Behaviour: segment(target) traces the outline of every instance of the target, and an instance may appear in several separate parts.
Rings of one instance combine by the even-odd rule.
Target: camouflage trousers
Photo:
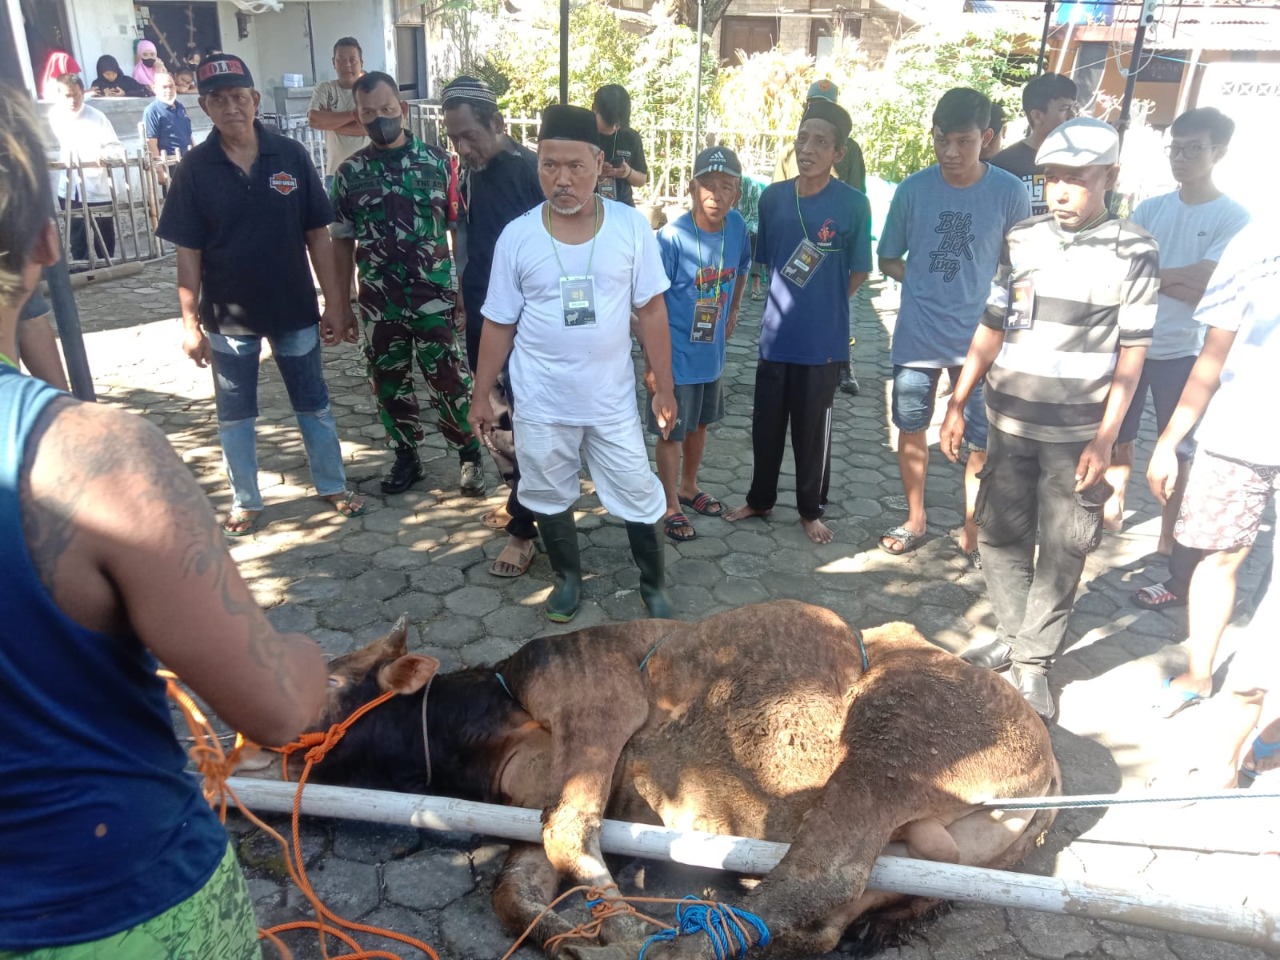
[[[479,460],[480,446],[467,423],[473,382],[457,347],[450,313],[411,313],[396,319],[383,318],[362,307],[361,312],[370,380],[381,422],[387,433],[389,446],[416,448],[424,436],[413,375],[415,359],[424,379],[437,415],[437,427],[447,443],[458,451],[462,460]]]

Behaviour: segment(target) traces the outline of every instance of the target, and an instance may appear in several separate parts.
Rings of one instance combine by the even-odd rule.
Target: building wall
[[[733,0],[725,14],[729,16],[746,16],[779,17],[779,48],[786,52],[798,50],[807,53],[809,49],[811,25],[814,19],[829,19],[834,4],[825,0],[810,0],[793,8],[793,12],[779,14],[777,0]],[[861,24],[859,42],[871,64],[882,62],[894,40],[912,26],[912,22],[904,18],[896,11],[874,0],[859,0],[848,7],[860,14]],[[721,39],[721,27],[719,23],[712,35],[712,50],[719,52]],[[804,15],[805,7],[815,12],[810,16]]]

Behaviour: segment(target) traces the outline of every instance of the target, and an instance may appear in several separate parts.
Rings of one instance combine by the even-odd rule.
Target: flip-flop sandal
[[[1155,701],[1151,704],[1153,712],[1166,719],[1171,718],[1183,710],[1204,701],[1205,697],[1195,692],[1172,687],[1173,677],[1166,677],[1162,684],[1160,693]]]
[[[1186,597],[1181,597],[1171,592],[1163,582],[1141,588],[1133,595],[1133,602],[1138,606],[1145,609],[1152,610],[1184,606],[1187,602]]]
[[[664,534],[676,544],[689,542],[697,538],[698,533],[684,513],[676,513],[664,519],[663,524]],[[683,532],[688,530],[688,535],[678,535],[677,531]]]
[[[514,578],[524,575],[529,569],[537,553],[537,543],[533,540],[528,540],[523,547],[517,547],[508,542],[488,569],[491,575],[504,578]],[[513,567],[514,571],[499,570],[497,565],[506,563]]]
[[[893,556],[901,556],[912,551],[924,535],[914,533],[903,526],[899,526],[884,532],[879,539],[878,545],[881,550]],[[887,539],[898,540],[902,547],[896,550],[884,544]]]
[[[1250,749],[1250,754],[1253,758],[1255,764],[1262,760],[1270,759],[1280,753],[1280,741],[1271,743],[1262,740],[1260,735],[1254,739]],[[1273,774],[1277,772],[1277,768],[1265,771],[1261,771],[1251,768],[1241,767],[1239,773],[1251,781],[1268,774]]]
[[[982,570],[982,561],[980,551],[977,547],[974,550],[966,552],[965,555],[972,567],[977,570]]]
[[[248,535],[255,531],[263,511],[254,511],[234,509],[222,523],[222,531],[227,538],[240,538]],[[231,527],[240,525],[247,524],[239,529],[231,529]]]
[[[481,524],[487,528],[497,530],[504,530],[509,522],[511,517],[506,509],[505,505],[494,508],[487,513],[482,517]]]
[[[711,517],[721,517],[725,511],[722,503],[701,490],[694,498],[678,497],[680,504],[691,508],[700,515]]]
[[[346,491],[341,493],[321,497],[327,502],[342,516],[348,519],[361,516],[366,512],[367,504],[361,497],[357,503],[358,495],[353,491]]]
[[[766,300],[766,295],[763,290],[759,290],[751,292],[750,297],[750,301],[761,302]]]

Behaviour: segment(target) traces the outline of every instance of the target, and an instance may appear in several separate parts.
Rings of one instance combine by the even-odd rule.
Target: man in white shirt
[[[1199,420],[1196,453],[1174,530],[1178,543],[1204,552],[1191,583],[1187,670],[1165,680],[1155,706],[1167,715],[1211,697],[1217,645],[1233,612],[1238,571],[1257,537],[1266,509],[1280,491],[1280,432],[1266,422],[1280,402],[1280,249],[1273,226],[1257,222],[1241,232],[1227,248],[1194,317],[1207,326],[1205,342],[1180,399],[1154,449],[1146,476],[1153,494],[1164,504],[1173,494],[1178,472],[1177,447]],[[1255,613],[1202,729],[1221,762],[1196,762],[1206,786],[1234,785],[1239,768],[1261,771],[1275,766],[1280,731],[1274,694],[1280,687],[1280,584],[1276,583],[1274,557],[1268,566],[1269,588]],[[1261,731],[1250,749],[1245,749],[1255,725]]]
[[[315,85],[308,112],[308,124],[314,129],[323,131],[325,135],[326,153],[324,174],[326,191],[342,162],[369,143],[365,129],[358,118],[353,91],[354,83],[364,74],[361,45],[354,37],[342,37],[334,44],[332,61],[338,79],[321,81]]]
[[[49,121],[59,145],[59,162],[77,168],[60,171],[56,179],[59,199],[64,209],[69,206],[73,208],[70,236],[71,257],[75,260],[88,260],[88,231],[86,220],[92,221],[95,233],[94,256],[106,260],[115,254],[115,223],[110,216],[94,217],[94,209],[110,206],[112,196],[112,173],[102,164],[106,161],[123,161],[123,146],[111,123],[103,113],[85,103],[85,90],[81,78],[75,74],[65,74],[57,78],[54,92],[59,104],[49,115]]]
[[[629,206],[594,195],[602,165],[595,116],[584,108],[556,105],[544,111],[538,151],[539,181],[547,201],[508,223],[498,239],[483,313],[484,323],[469,419],[474,432],[486,438],[497,422],[489,396],[509,356],[513,392],[520,402],[513,415],[516,450],[521,467],[520,500],[534,515],[557,581],[545,608],[552,622],[569,622],[578,611],[582,577],[573,507],[580,494],[578,474],[584,454],[602,506],[624,520],[633,555],[640,570],[640,593],[651,618],[671,618],[673,611],[664,591],[664,553],[654,524],[665,514],[665,493],[649,462],[636,402],[630,326],[632,308],[639,317],[643,345],[657,384],[650,405],[664,438],[676,421],[669,326],[663,293],[669,285],[656,239],[645,217]]]
[[[1216,265],[1229,241],[1250,221],[1248,211],[1217,188],[1212,176],[1215,165],[1224,157],[1235,126],[1232,120],[1211,106],[1186,111],[1173,122],[1168,152],[1172,172],[1180,187],[1177,191],[1151,198],[1139,204],[1130,220],[1156,237],[1160,250],[1161,282],[1154,335],[1133,400],[1121,428],[1107,480],[1116,491],[1106,505],[1105,522],[1109,530],[1122,528],[1125,494],[1148,389],[1152,396],[1158,432],[1165,430],[1205,339],[1204,325],[1193,316]],[[1174,543],[1173,528],[1190,466],[1191,444],[1185,442],[1179,452],[1178,482],[1163,511],[1158,552],[1171,557],[1169,581],[1140,589],[1134,599],[1141,606],[1154,609],[1186,603],[1187,582],[1199,557]]]

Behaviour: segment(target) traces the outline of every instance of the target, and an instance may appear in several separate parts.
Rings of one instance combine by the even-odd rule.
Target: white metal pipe
[[[1133,892],[1062,879],[898,857],[880,857],[872,870],[868,886],[877,890],[1117,921],[1233,942],[1275,952],[1280,951],[1280,919],[1274,914],[1236,904],[1196,903],[1147,891]],[[542,842],[541,811],[445,798],[308,784],[300,808],[307,815],[350,819],[445,831],[475,832],[530,843]],[[665,859],[688,865],[760,875],[766,874],[785,856],[788,844],[605,820],[600,842],[604,852],[655,859]],[[257,812],[291,812],[296,784],[231,777],[229,784],[246,807]]]

